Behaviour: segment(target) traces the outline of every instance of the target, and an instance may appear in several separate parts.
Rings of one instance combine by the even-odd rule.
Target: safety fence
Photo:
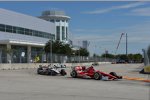
[[[114,60],[112,59],[107,58],[93,57],[79,56],[68,56],[60,54],[53,54],[52,57],[52,62],[57,63],[66,63],[64,62],[71,63],[76,63],[91,62],[111,62]],[[51,61],[51,57],[47,57],[50,58],[46,61]]]
[[[89,57],[75,55],[69,56],[61,54],[46,54],[42,53],[44,54],[39,54],[31,55],[30,60],[27,59],[29,59],[28,56],[24,56],[20,55],[20,56],[11,55],[10,58],[11,56],[11,61],[8,61],[7,56],[0,57],[0,63],[35,63],[33,62],[42,63],[52,63],[50,62],[57,63],[77,63],[92,62],[111,62],[115,60],[113,59],[107,58],[95,57],[91,57],[87,56]]]

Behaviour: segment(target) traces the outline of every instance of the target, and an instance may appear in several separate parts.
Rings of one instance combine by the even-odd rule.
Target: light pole
[[[126,32],[126,56],[128,56],[128,42],[127,37],[128,37]]]
[[[79,64],[80,62],[80,49],[79,42],[78,40],[79,52],[79,56],[78,54],[79,58]]]
[[[106,61],[106,47],[105,49],[105,63]]]
[[[99,60],[101,63],[101,52],[100,50],[99,55],[100,55]],[[102,47],[99,47],[99,51],[101,48]]]
[[[96,49],[97,46],[95,44],[95,59],[94,59],[96,63],[97,60]]]

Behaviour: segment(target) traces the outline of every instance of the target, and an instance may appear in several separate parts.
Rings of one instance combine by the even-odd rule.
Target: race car
[[[64,64],[59,63],[53,66],[57,67],[55,68],[66,68],[66,65]]]
[[[71,77],[76,78],[78,77],[83,78],[91,78],[97,80],[115,80],[122,79],[122,76],[118,76],[115,72],[111,72],[108,74],[98,70],[96,70],[92,67],[94,66],[91,66],[87,68],[84,66],[75,66],[74,68],[73,66],[71,73],[70,72]]]
[[[37,70],[37,74],[44,75],[52,75],[50,76],[62,75],[63,76],[67,74],[65,70],[66,69],[64,69],[61,67],[54,65],[52,68],[51,65],[45,66],[39,65],[39,68]]]

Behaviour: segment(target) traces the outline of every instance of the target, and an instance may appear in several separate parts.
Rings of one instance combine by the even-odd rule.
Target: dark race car
[[[73,66],[71,73],[70,72],[71,77],[75,78],[79,77],[84,78],[91,78],[97,80],[115,80],[122,79],[122,76],[118,76],[115,72],[111,72],[108,74],[101,71],[97,70],[94,69],[93,66],[87,68],[84,66],[75,66],[74,68]]]
[[[46,66],[39,65],[39,68],[37,70],[37,74],[44,75],[52,75],[50,76],[62,75],[63,76],[67,74],[64,68],[63,70],[63,67],[61,67],[54,65],[52,68],[50,65]]]

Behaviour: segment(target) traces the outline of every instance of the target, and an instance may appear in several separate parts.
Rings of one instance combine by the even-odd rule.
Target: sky
[[[120,45],[117,51],[116,50],[117,45],[119,41],[121,34],[123,33],[127,34],[128,38],[128,53],[142,53],[142,49],[143,49],[147,48],[150,43],[150,2],[128,1],[106,1],[108,2],[100,1],[0,1],[0,8],[2,8],[29,15],[34,16],[40,16],[42,11],[47,10],[60,10],[65,11],[66,15],[71,17],[69,24],[70,38],[74,41],[75,44],[79,43],[79,45],[81,45],[81,41],[86,40],[88,40],[90,44],[88,48],[91,53],[91,54],[95,53],[99,55],[100,54],[104,53],[106,49],[109,53],[116,54],[125,54],[126,52],[126,38],[124,34],[123,36]]]

